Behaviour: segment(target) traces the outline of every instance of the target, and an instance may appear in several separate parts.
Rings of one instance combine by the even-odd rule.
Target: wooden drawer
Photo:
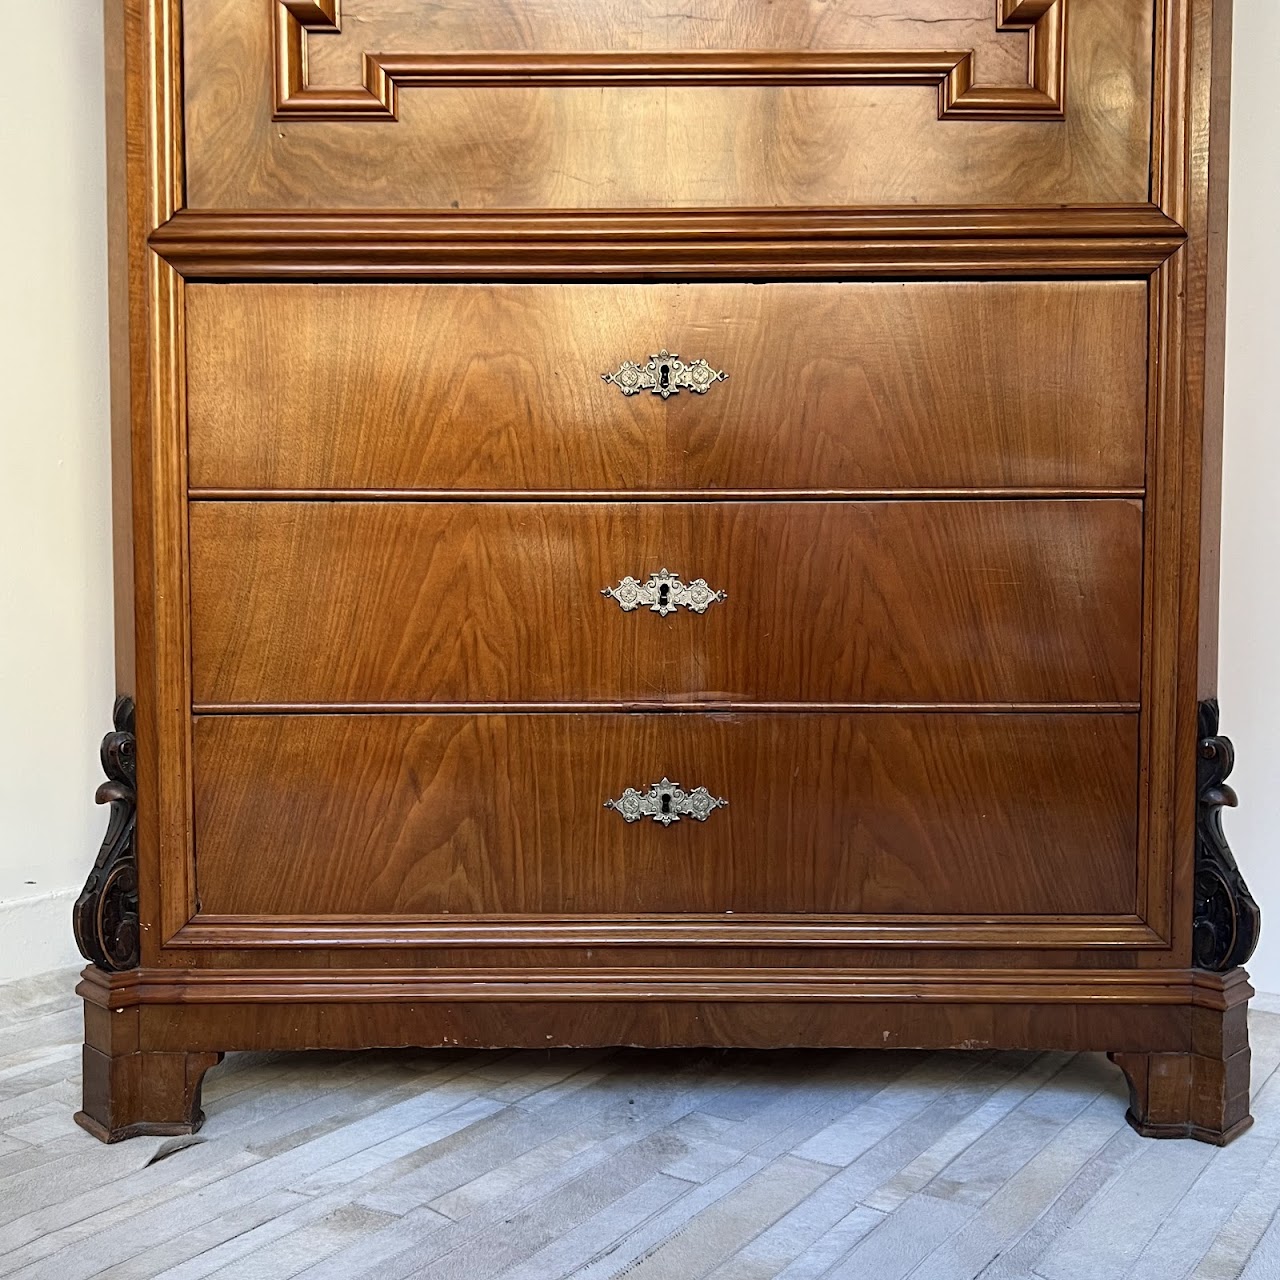
[[[195,841],[198,895],[204,914],[260,916],[787,912],[898,914],[1125,914],[1135,910],[1138,717],[1130,715],[938,715],[888,714],[209,716],[195,720]],[[646,817],[630,823],[603,804],[665,778],[729,801],[701,822],[688,816],[666,827]]]
[[[624,285],[194,285],[187,290],[188,398],[191,484],[203,488],[648,491],[722,489],[1139,488],[1143,485],[1147,382],[1147,290],[1143,282],[1061,282]],[[601,377],[666,348],[690,362],[703,358],[729,378],[700,393],[626,395]]]
[[[205,502],[191,506],[193,689],[197,704],[727,700],[870,702],[1130,702],[1139,699],[1142,512],[1139,502],[1121,500],[1045,501],[722,502],[687,503]],[[601,593],[629,576],[644,582],[664,568],[728,596],[661,613]]]

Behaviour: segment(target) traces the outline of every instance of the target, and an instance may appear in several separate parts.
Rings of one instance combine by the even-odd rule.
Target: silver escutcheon
[[[664,568],[642,582],[630,576],[624,577],[617,587],[603,588],[601,594],[614,599],[623,611],[629,612],[645,606],[662,617],[682,607],[699,614],[705,613],[711,604],[725,600],[726,592],[713,590],[704,579],[698,578],[687,584],[677,575]]]
[[[727,380],[729,374],[714,369],[704,358],[686,363],[665,348],[651,356],[650,361],[644,365],[625,360],[615,372],[601,375],[604,381],[618,386],[625,396],[632,396],[647,391],[666,399],[684,389],[703,396],[715,383]]]
[[[608,799],[603,806],[620,813],[627,823],[633,823],[647,817],[666,827],[687,817],[704,823],[715,809],[727,806],[728,801],[714,796],[704,787],[700,786],[689,792],[665,777],[660,782],[653,784],[644,793],[628,786],[617,800]]]

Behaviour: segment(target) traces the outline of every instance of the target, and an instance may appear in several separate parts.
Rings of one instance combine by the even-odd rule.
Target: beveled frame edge
[[[191,706],[188,620],[183,279],[148,244],[149,233],[172,218],[185,201],[181,82],[181,0],[106,0],[106,60],[117,108],[108,112],[108,198],[112,225],[119,235],[111,261],[112,385],[114,464],[118,471],[127,457],[127,503],[115,503],[117,588],[127,581],[127,592],[117,596],[117,687],[135,697],[138,765],[137,822],[141,958],[144,965],[155,961],[167,939],[194,914],[190,770]]]
[[[1205,509],[1214,519],[1220,474],[1222,384],[1206,378],[1206,370],[1221,369],[1225,328],[1225,225],[1209,226],[1209,213],[1225,214],[1230,73],[1231,0],[1158,0],[1156,34],[1156,90],[1153,100],[1151,200],[1168,217],[1186,230],[1186,240],[1151,277],[1150,374],[1143,642],[1139,847],[1144,860],[1139,882],[1138,913],[1167,939],[1174,963],[1191,964],[1197,797],[1198,716],[1200,699],[1211,697],[1216,680],[1212,652],[1216,636],[1216,552],[1219,530],[1204,523]]]
[[[858,85],[937,86],[939,119],[1024,120],[1060,121],[1064,118],[1067,68],[1067,0],[996,0],[996,31],[1026,31],[1028,39],[1027,85],[989,86],[975,82],[974,51],[780,51],[557,53],[549,52],[363,53],[361,86],[351,87],[311,85],[307,45],[312,34],[339,34],[341,29],[340,0],[275,0],[272,9],[274,120],[396,121],[401,88],[539,86],[584,87],[649,86]]]

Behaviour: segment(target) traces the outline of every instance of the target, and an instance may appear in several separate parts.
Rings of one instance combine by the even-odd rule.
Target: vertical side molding
[[[1231,0],[1160,0],[1156,8],[1156,92],[1153,117],[1152,200],[1162,213],[1187,231],[1186,243],[1153,274],[1152,394],[1148,451],[1148,613],[1144,663],[1142,846],[1148,855],[1144,917],[1167,938],[1178,963],[1195,963],[1202,944],[1196,937],[1201,804],[1193,745],[1206,737],[1197,727],[1201,701],[1215,696],[1216,671],[1218,520],[1221,447],[1225,269],[1223,213],[1226,201],[1231,58]]]
[[[185,390],[182,278],[149,247],[148,236],[184,206],[181,0],[104,0],[109,103],[107,149],[112,242],[111,283],[113,469],[116,474],[117,687],[135,697],[137,754],[144,763],[137,777],[136,837],[141,963],[154,963],[159,947],[193,915],[189,797],[190,696],[187,676]]]
[[[1225,225],[1231,66],[1231,0],[1161,0],[1157,8],[1156,81],[1152,135],[1152,202],[1187,232],[1186,244],[1153,274],[1152,412],[1150,440],[1148,570],[1155,574],[1145,693],[1144,741],[1149,742],[1143,845],[1154,852],[1149,885],[1170,873],[1171,895],[1149,905],[1162,915],[1170,905],[1169,934],[1174,954],[1217,972],[1203,974],[1203,997],[1191,1011],[1186,1042],[1175,1050],[1112,1053],[1130,1082],[1129,1124],[1146,1137],[1190,1137],[1224,1146],[1250,1126],[1247,1007],[1252,991],[1241,968],[1257,937],[1258,914],[1221,831],[1221,808],[1236,801],[1225,781],[1234,760],[1231,744],[1219,736],[1217,704],[1209,701],[1216,683],[1217,575],[1225,298]],[[1198,748],[1194,772],[1186,749],[1195,731]]]
[[[1247,963],[1256,946],[1260,930],[1260,910],[1240,872],[1222,828],[1222,808],[1237,806],[1236,792],[1225,782],[1234,764],[1234,748],[1229,738],[1219,735],[1219,708],[1215,698],[1200,702],[1198,722],[1196,857],[1193,956],[1196,967],[1221,972]]]
[[[96,803],[111,805],[108,829],[94,865],[73,910],[73,928],[79,952],[90,962],[109,972],[135,968],[139,963],[138,881],[135,842],[137,815],[135,713],[133,699],[122,695],[116,699],[113,716],[114,728],[102,741],[101,760],[108,780],[97,788]]]

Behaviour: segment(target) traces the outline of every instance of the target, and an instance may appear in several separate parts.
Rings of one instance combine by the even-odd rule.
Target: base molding
[[[1129,1109],[1125,1117],[1128,1124],[1142,1137],[1157,1139],[1187,1139],[1222,1147],[1228,1145],[1253,1126],[1253,1117],[1249,1115],[1222,1130],[1203,1126],[1189,1122],[1164,1124],[1155,1124],[1140,1122]]]
[[[225,1051],[390,1048],[706,1048],[1016,1049],[1109,1052],[1131,1080],[1131,1121],[1141,1133],[1225,1143],[1248,1126],[1248,1063],[1246,1012],[1252,988],[1243,969],[1221,974],[1192,970],[1071,971],[675,969],[439,970],[135,970],[109,974],[90,966],[77,989],[86,1002],[85,1104],[78,1123],[105,1142],[140,1134],[190,1133],[200,1126],[200,1080]]]
[[[104,1144],[112,1144],[138,1137],[159,1137],[186,1136],[198,1132],[205,1122],[205,1113],[197,1106],[190,1121],[158,1122],[141,1121],[112,1128],[83,1109],[74,1113],[73,1120],[81,1128]]]
[[[268,1005],[321,1002],[339,1004],[630,1002],[744,1002],[869,1005],[888,1003],[1178,1005],[1224,1010],[1254,994],[1242,968],[1219,974],[1196,969],[1054,970],[965,969],[731,968],[562,967],[395,969],[140,968],[111,974],[90,965],[76,990],[87,1002],[111,1008],[157,1005]]]

